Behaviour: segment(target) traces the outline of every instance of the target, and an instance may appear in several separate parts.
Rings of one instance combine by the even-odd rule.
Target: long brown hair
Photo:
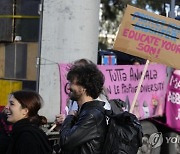
[[[32,123],[36,123],[36,124],[40,125],[44,124],[44,118],[47,119],[43,116],[39,116],[38,113],[39,109],[42,107],[43,101],[42,97],[36,92],[35,91],[19,90],[21,91],[16,91],[11,93],[16,100],[21,104],[22,108],[27,108],[28,110],[28,118]]]

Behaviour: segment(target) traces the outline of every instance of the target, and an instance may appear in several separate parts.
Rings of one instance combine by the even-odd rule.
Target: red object
[[[4,106],[0,106],[0,113],[4,108]]]

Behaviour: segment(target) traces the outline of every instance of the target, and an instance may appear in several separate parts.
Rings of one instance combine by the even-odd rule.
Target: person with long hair
[[[50,144],[46,135],[39,127],[43,124],[44,120],[44,117],[38,115],[38,112],[42,105],[43,101],[42,97],[37,93],[33,91],[25,91],[21,90],[23,91],[18,91],[10,93],[9,101],[5,108],[6,108],[7,112],[6,111],[7,117],[7,121],[12,123],[13,125],[11,135],[11,141],[10,141],[8,149],[7,154],[51,154],[52,152]]]

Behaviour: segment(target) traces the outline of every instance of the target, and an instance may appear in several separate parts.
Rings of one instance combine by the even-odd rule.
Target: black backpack
[[[139,121],[136,116],[126,111],[122,111],[122,109],[120,103],[124,102],[122,101],[118,99],[119,100],[111,100],[109,101],[111,105],[112,110],[106,110],[101,108],[100,110],[109,118],[108,123],[108,130],[105,141],[104,146],[102,152],[102,154],[136,154],[140,146],[142,146],[142,138],[143,134],[142,131],[142,127]],[[116,111],[114,112],[112,111],[116,109]],[[118,112],[119,110],[119,114]]]

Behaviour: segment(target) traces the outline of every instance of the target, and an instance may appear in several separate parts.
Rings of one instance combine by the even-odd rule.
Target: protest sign
[[[160,116],[163,114],[167,82],[166,67],[162,65],[156,64],[150,64],[145,74],[143,83],[142,83],[141,87],[133,113],[136,114],[139,119],[143,119],[156,116]],[[126,102],[125,109],[129,111],[134,96],[136,92],[138,85],[139,81],[141,77],[144,66],[142,65],[98,65],[98,67],[103,73],[105,77],[105,88],[107,92],[109,99],[120,99]],[[69,92],[67,88],[68,87],[68,83],[66,79],[66,75],[69,67],[67,64],[60,64],[61,99],[61,113],[64,113],[67,100],[68,100],[68,94]]]
[[[166,113],[167,125],[168,125],[172,128],[177,129],[175,130],[180,131],[180,74],[177,74],[173,73],[170,80],[168,87],[167,96],[166,109]]]
[[[180,54],[180,22],[174,19],[169,18],[159,15],[140,9],[133,7],[128,5],[126,10],[121,24],[119,27],[118,33],[116,37],[113,49],[120,51],[133,55],[156,62],[165,64],[174,68],[180,68],[180,62],[179,64]]]

